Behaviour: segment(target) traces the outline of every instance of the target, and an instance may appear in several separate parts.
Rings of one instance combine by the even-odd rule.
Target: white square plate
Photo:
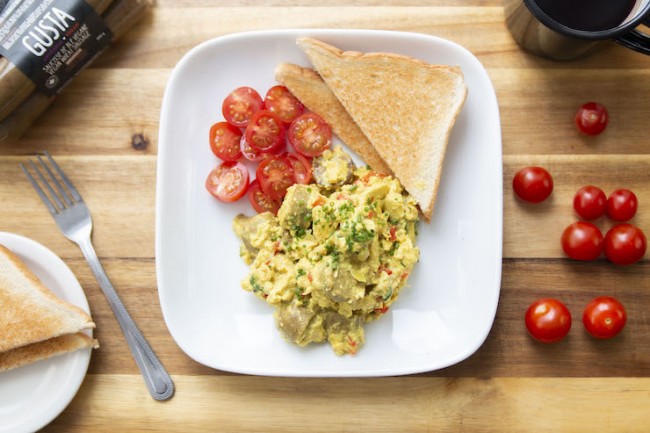
[[[500,291],[502,248],[502,168],[500,123],[495,91],[484,68],[469,51],[449,41],[423,34],[358,30],[281,30],[235,34],[208,41],[192,49],[174,69],[164,96],[160,124],[157,183],[156,253],[159,294],[164,318],[175,341],[193,359],[212,368],[241,373],[280,376],[382,376],[408,374],[440,369],[469,357],[482,345],[493,324]],[[433,63],[459,65],[463,70],[469,94],[451,136],[432,223],[420,223],[418,243],[422,255],[403,292],[383,318],[366,325],[366,343],[355,356],[337,357],[326,343],[303,348],[285,342],[275,328],[272,307],[240,288],[240,280],[247,275],[247,267],[239,256],[239,243],[230,226],[237,213],[254,213],[245,198],[234,204],[220,203],[209,195],[203,186],[208,173],[218,163],[207,144],[210,125],[222,119],[220,106],[227,93],[240,86],[251,86],[262,93],[275,84],[274,71],[278,63],[291,62],[307,66],[310,62],[294,42],[300,36],[311,36],[347,50],[395,52]]]

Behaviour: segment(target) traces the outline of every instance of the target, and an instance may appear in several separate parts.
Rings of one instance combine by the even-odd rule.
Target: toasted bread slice
[[[405,188],[417,200],[425,220],[430,221],[433,210],[450,133],[466,97],[467,91],[462,72],[459,67],[443,65],[432,65],[410,57],[388,53],[364,53],[342,50],[312,38],[299,38],[297,43],[307,55],[319,74]]]
[[[15,254],[0,244],[0,353],[46,340],[66,334],[73,334],[82,330],[96,327],[91,317],[83,310],[71,304],[60,299],[46,287]]]
[[[283,63],[276,68],[275,77],[278,82],[285,86],[311,111],[319,115],[331,126],[334,133],[367,164],[375,171],[386,174],[391,174],[390,169],[327,85],[313,69],[303,67],[293,64]]]
[[[47,359],[70,352],[86,348],[98,348],[97,341],[82,332],[77,333],[63,335],[39,342],[20,347],[0,353],[0,372],[16,368],[42,360]]]

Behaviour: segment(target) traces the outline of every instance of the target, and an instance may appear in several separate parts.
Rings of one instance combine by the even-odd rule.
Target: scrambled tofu
[[[304,347],[310,343],[328,341],[337,355],[355,354],[364,342],[364,323],[380,318],[397,298],[419,258],[419,250],[415,243],[418,214],[415,200],[405,192],[397,179],[342,162],[338,170],[332,161],[339,157],[339,149],[323,154],[328,169],[318,173],[336,180],[318,179],[320,185],[293,185],[289,189],[277,216],[267,212],[251,217],[240,215],[234,219],[233,228],[242,241],[241,256],[250,267],[250,272],[241,283],[243,288],[276,308],[276,323],[284,339]],[[349,169],[349,175],[340,171]]]

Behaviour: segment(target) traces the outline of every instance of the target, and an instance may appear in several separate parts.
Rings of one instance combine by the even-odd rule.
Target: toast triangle
[[[77,333],[60,335],[40,342],[30,344],[0,353],[0,372],[6,371],[42,360],[47,359],[70,352],[86,348],[98,348],[97,341],[82,332]]]
[[[73,334],[85,329],[94,328],[95,324],[87,313],[81,309],[57,297],[36,277],[20,258],[7,248],[0,244],[0,312],[0,353],[5,352],[67,334]]]
[[[354,51],[344,51],[320,41],[310,38],[299,38],[297,42],[322,78],[405,188],[416,200],[426,221],[430,221],[438,189],[449,136],[466,98],[467,90],[462,72],[458,66],[433,65],[405,56],[387,53],[362,53]]]

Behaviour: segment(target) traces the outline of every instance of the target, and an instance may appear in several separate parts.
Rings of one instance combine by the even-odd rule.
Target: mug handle
[[[644,54],[650,55],[650,36],[643,33],[635,29],[613,40],[625,47]],[[643,23],[650,28],[650,17],[646,17]]]

